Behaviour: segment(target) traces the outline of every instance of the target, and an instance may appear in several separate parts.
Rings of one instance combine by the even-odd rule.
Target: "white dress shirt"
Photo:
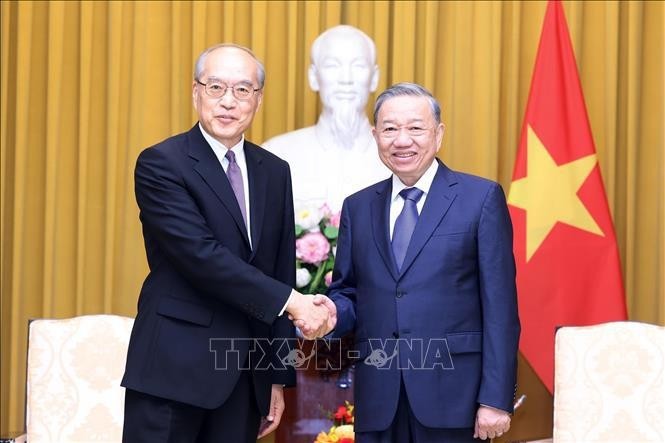
[[[249,191],[247,165],[244,150],[244,133],[239,142],[230,148],[228,148],[208,134],[199,123],[199,127],[204,137],[214,152],[223,168],[226,174],[229,164],[229,160],[225,157],[228,150],[232,150],[236,157],[236,161],[242,173],[246,212],[247,216],[246,225],[249,241],[251,247],[252,241],[250,232],[250,214]],[[285,311],[291,298],[291,294],[278,315],[281,316]]]
[[[397,176],[393,174],[392,179],[392,187],[390,211],[390,238],[392,242],[394,226],[397,218],[401,212],[404,206],[404,199],[398,194],[404,189],[409,187],[402,182]],[[413,186],[424,192],[417,204],[417,210],[420,215],[438,168],[438,163],[435,159],[430,166]]]
[[[252,243],[250,226],[251,226],[248,177],[247,164],[244,149],[244,133],[241,137],[241,140],[235,145],[229,148],[218,141],[205,131],[199,122],[199,127],[204,137],[212,149],[226,173],[229,165],[229,160],[225,157],[229,149],[235,153],[237,163],[241,171],[244,191],[244,200],[245,212],[247,216],[246,225],[250,247]]]

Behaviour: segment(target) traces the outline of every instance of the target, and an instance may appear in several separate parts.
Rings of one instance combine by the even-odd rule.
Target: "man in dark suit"
[[[373,132],[382,160],[394,175],[347,198],[343,205],[335,268],[329,294],[334,304],[322,298],[317,302],[328,307],[333,315],[328,328],[335,326],[333,336],[340,336],[354,329],[359,359],[355,369],[356,433],[358,443],[463,442],[496,437],[508,431],[515,393],[517,351],[520,327],[517,313],[514,260],[512,252],[512,230],[504,195],[498,183],[451,170],[436,158],[444,132],[438,101],[425,89],[416,84],[402,83],[391,86],[376,99]]]
[[[295,282],[294,220],[290,174],[287,163],[243,138],[261,102],[265,74],[261,63],[248,49],[225,43],[205,50],[197,60],[192,90],[199,121],[190,131],[170,138],[140,153],[135,169],[135,186],[150,272],[142,287],[122,385],[126,388],[124,442],[255,442],[258,433],[264,435],[277,428],[284,408],[282,386],[295,384],[294,371],[281,363],[290,350],[283,339],[294,338],[294,328],[284,312],[302,323],[308,336],[317,336],[329,312],[292,288]],[[259,432],[261,416],[266,418]]]

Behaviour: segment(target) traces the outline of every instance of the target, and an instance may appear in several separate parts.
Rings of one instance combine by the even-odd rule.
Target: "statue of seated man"
[[[295,206],[321,207],[326,202],[333,212],[340,211],[344,197],[390,176],[390,172],[380,160],[365,109],[370,93],[376,91],[379,74],[374,43],[365,33],[349,25],[339,25],[324,31],[314,42],[311,49],[311,63],[308,73],[309,84],[313,91],[318,91],[323,108],[316,125],[289,132],[272,138],[263,143],[264,147],[288,162],[291,169]]]

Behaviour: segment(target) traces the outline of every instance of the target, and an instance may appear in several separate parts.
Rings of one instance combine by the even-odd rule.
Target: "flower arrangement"
[[[296,286],[302,292],[308,294],[325,293],[327,288],[331,284],[337,240],[339,230],[340,212],[333,213],[325,203],[321,208],[302,207],[297,209],[295,214],[296,246]]]
[[[305,294],[325,294],[332,281],[332,274],[336,252],[341,213],[331,211],[327,204],[318,208],[308,207],[298,207],[295,212],[296,256],[296,286],[299,291]],[[327,379],[333,370],[347,375],[352,362],[346,357],[347,353],[341,350],[349,348],[353,342],[353,337],[348,335],[340,341],[336,341],[318,350],[316,354],[317,368],[326,368],[318,370],[323,379]],[[327,433],[323,432],[319,433],[315,443],[351,443],[355,442],[353,426],[354,419],[353,412],[353,406],[348,401],[334,413],[330,414],[334,424]],[[344,378],[349,386],[348,375]]]
[[[330,415],[334,422],[328,433],[322,432],[319,433],[314,443],[354,443],[355,437],[353,426],[354,422],[354,406],[347,401],[346,401],[344,405],[338,407],[337,411],[333,414]]]

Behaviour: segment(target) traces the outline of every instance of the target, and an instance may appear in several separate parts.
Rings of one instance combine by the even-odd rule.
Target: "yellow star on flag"
[[[509,192],[508,203],[526,211],[526,258],[528,262],[558,221],[601,236],[604,234],[583,203],[576,194],[597,163],[596,155],[592,154],[558,166],[529,124],[527,130],[527,177],[513,181]]]

